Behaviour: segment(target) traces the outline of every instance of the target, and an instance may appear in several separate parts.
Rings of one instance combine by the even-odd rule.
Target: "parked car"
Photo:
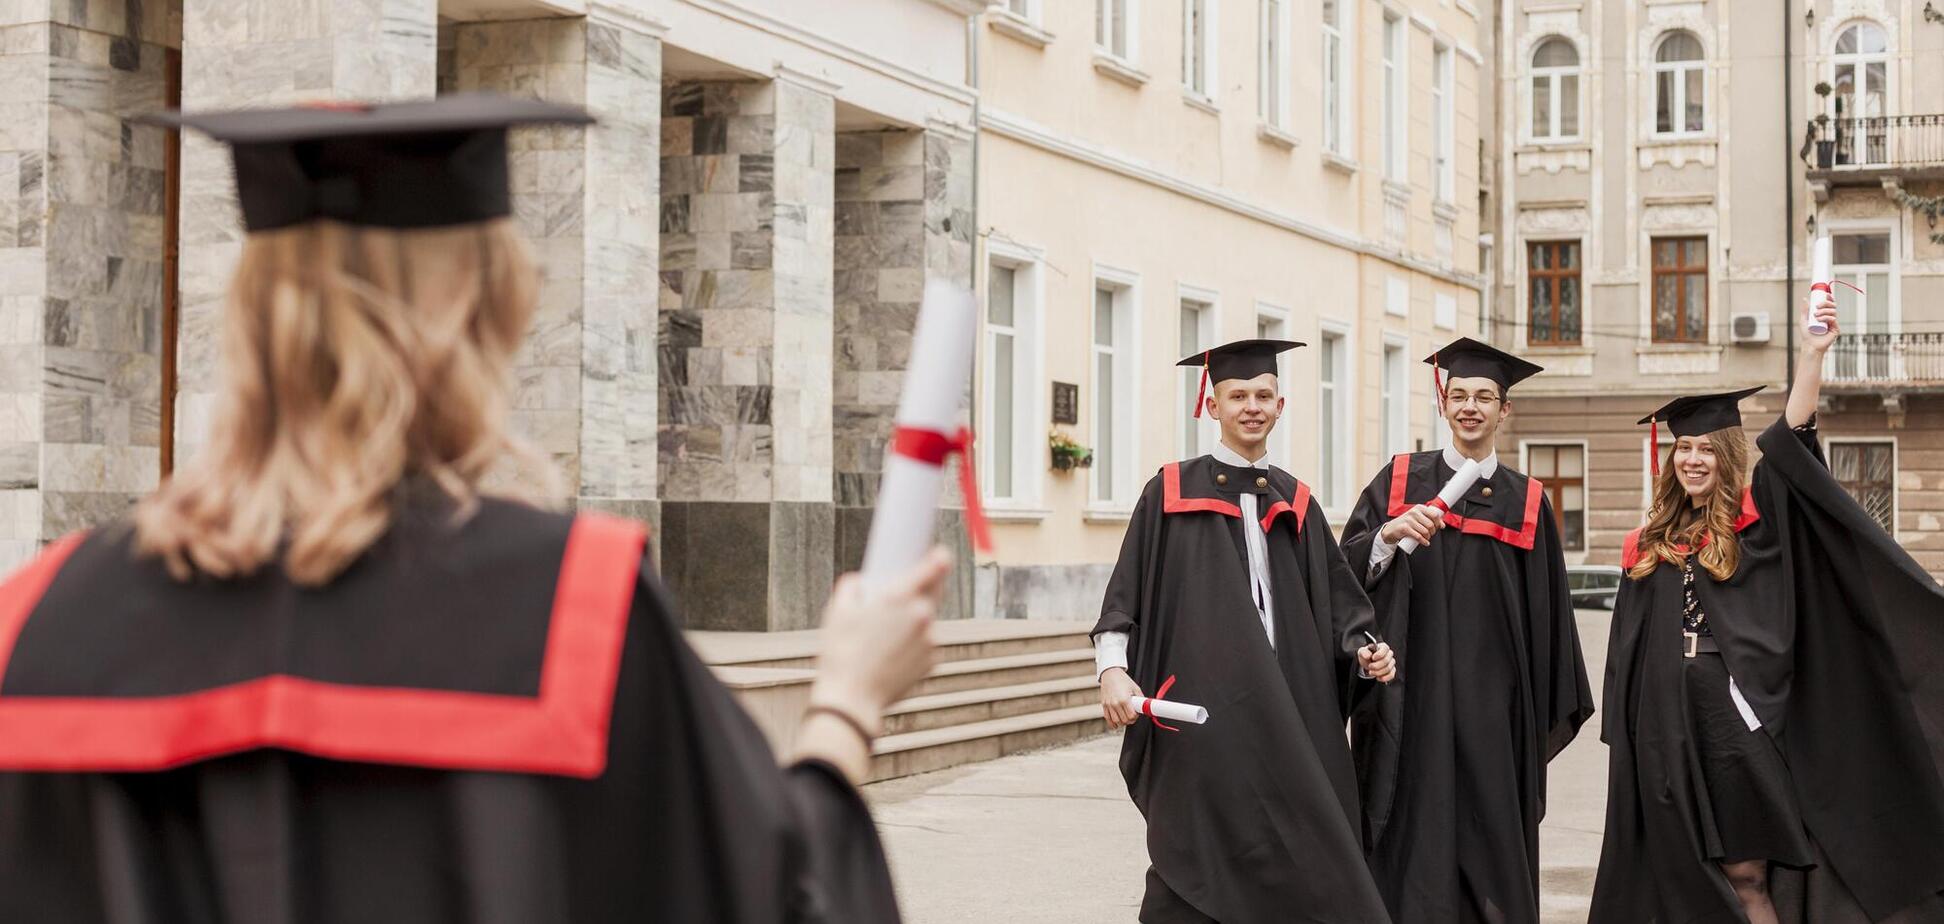
[[[1567,567],[1567,577],[1570,596],[1574,607],[1606,610],[1611,611],[1614,607],[1623,574],[1619,567],[1607,565],[1580,565]]]

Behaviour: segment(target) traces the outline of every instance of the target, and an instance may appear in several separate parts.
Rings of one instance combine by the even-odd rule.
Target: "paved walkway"
[[[1124,924],[1135,920],[1147,862],[1142,818],[1128,799],[1117,766],[1119,736],[1108,736],[1061,748],[867,786],[886,843],[907,921],[915,924],[1000,921],[1027,924]],[[1583,923],[1597,861],[1603,816],[1606,753],[1597,736],[1597,717],[1552,765],[1549,815],[1542,829],[1544,924]],[[1596,693],[1604,661],[1607,615],[1588,611],[1580,617],[1580,630]]]

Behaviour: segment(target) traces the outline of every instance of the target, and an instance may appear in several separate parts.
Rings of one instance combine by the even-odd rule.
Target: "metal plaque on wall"
[[[1078,384],[1056,382],[1052,382],[1052,424],[1078,424]]]

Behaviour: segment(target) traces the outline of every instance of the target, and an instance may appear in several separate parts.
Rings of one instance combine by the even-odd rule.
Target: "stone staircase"
[[[1086,738],[1104,732],[1088,634],[1091,623],[1002,620],[967,620],[937,623],[938,664],[910,695],[887,712],[884,735],[877,741],[873,781],[920,773]],[[817,641],[816,631],[773,633],[691,632],[690,641],[720,679],[731,688],[779,753],[786,753],[794,743],[797,720],[807,702]]]

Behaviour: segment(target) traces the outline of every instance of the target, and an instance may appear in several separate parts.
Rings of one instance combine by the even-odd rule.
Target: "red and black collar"
[[[176,695],[114,697],[0,695],[0,769],[72,772],[155,771],[260,748],[277,748],[345,761],[595,778],[605,770],[613,697],[646,535],[637,523],[585,514],[573,521],[562,556],[546,636],[537,696],[512,695],[407,687],[365,686],[276,674]],[[39,603],[85,537],[73,536],[58,542],[0,586],[0,680],[5,678],[18,641]]]
[[[1302,531],[1310,504],[1311,490],[1308,485],[1279,469],[1244,470],[1222,465],[1211,457],[1204,456],[1192,460],[1168,463],[1162,470],[1164,513],[1212,512],[1239,519],[1242,515],[1237,496],[1245,490],[1258,496],[1262,528],[1267,532],[1280,514],[1293,514],[1297,533]],[[1230,485],[1217,484],[1216,477],[1245,471],[1258,472],[1250,476],[1264,478],[1266,483],[1259,487],[1237,474]]]
[[[1465,533],[1489,537],[1524,550],[1531,550],[1535,543],[1544,488],[1543,482],[1512,470],[1501,464],[1490,480],[1482,479],[1459,503],[1472,514],[1468,517],[1453,510],[1445,514],[1444,523]],[[1430,502],[1444,486],[1437,463],[1442,459],[1442,451],[1397,454],[1392,461],[1388,516],[1400,516],[1414,506]]]
[[[1742,497],[1742,509],[1734,524],[1734,530],[1738,533],[1743,532],[1762,518],[1754,501],[1751,488],[1745,488]],[[1640,561],[1641,554],[1637,544],[1645,526],[1630,531],[1623,540],[1622,559],[1622,568],[1629,571]],[[1675,545],[1675,551],[1685,555],[1689,550],[1686,546]],[[1708,544],[1709,534],[1703,534],[1699,543],[1703,546]]]

